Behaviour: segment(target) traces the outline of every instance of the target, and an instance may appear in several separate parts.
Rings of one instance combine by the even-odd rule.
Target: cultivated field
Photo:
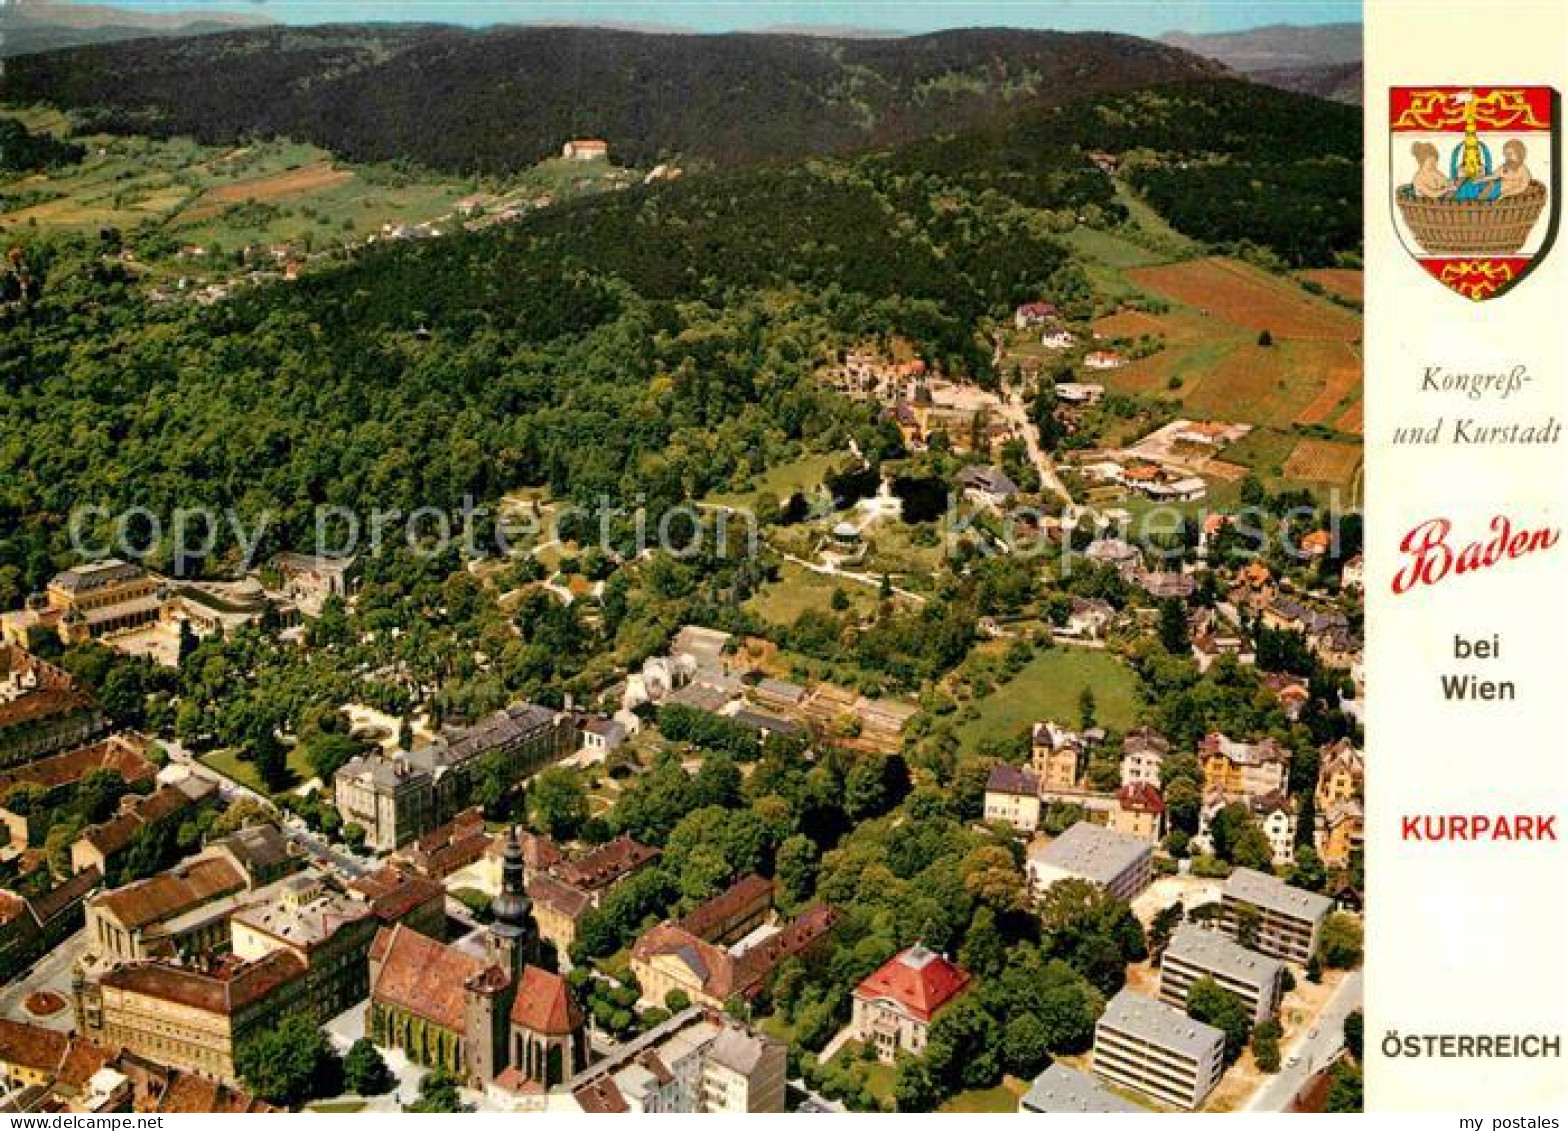
[[[1284,465],[1283,471],[1286,478],[1307,483],[1345,483],[1352,479],[1362,460],[1362,448],[1357,445],[1307,438],[1303,438],[1295,445]]]
[[[1161,266],[1128,270],[1128,275],[1138,285],[1155,294],[1199,309],[1205,315],[1255,333],[1266,329],[1276,338],[1339,341],[1358,340],[1362,331],[1355,313],[1318,299],[1289,282],[1232,259],[1208,258]]]
[[[203,194],[194,205],[182,214],[182,221],[195,222],[216,214],[227,205],[249,201],[269,203],[323,192],[353,180],[354,174],[327,161],[319,161],[297,168],[270,175],[241,180],[213,187]]]
[[[1356,312],[1308,292],[1295,282],[1229,258],[1207,258],[1155,266],[1129,267],[1122,273],[1145,293],[1170,305],[1159,311],[1125,309],[1095,322],[1094,331],[1106,339],[1158,336],[1164,348],[1121,369],[1101,372],[1093,377],[1112,390],[1177,402],[1184,417],[1252,423],[1257,431],[1225,452],[1225,459],[1258,472],[1266,479],[1348,486],[1358,470],[1362,391],[1361,322]],[[1302,429],[1313,426],[1344,435],[1331,459],[1308,447],[1300,459],[1291,460]],[[1341,271],[1335,275],[1345,287],[1357,273]],[[1259,344],[1265,330],[1272,344]]]

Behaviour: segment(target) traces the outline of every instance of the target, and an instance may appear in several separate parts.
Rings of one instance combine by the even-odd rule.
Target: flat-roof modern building
[[[1130,901],[1148,886],[1153,876],[1152,845],[1141,838],[1113,831],[1086,821],[1080,821],[1068,829],[1048,845],[1031,847],[1027,864],[1031,890],[1038,895],[1057,882],[1067,879],[1083,879],[1095,884],[1117,898]]]
[[[1091,1076],[1054,1063],[1034,1079],[1019,1105],[1019,1113],[1080,1114],[1147,1113],[1148,1111],[1110,1092]]]
[[[1172,937],[1162,957],[1159,999],[1182,1010],[1186,1008],[1188,991],[1194,983],[1205,977],[1211,978],[1223,989],[1235,995],[1245,1005],[1256,1025],[1273,1016],[1283,994],[1284,964],[1280,961],[1245,948],[1223,934],[1190,923],[1181,925]]]
[[[1176,1008],[1124,989],[1111,1000],[1097,1025],[1092,1061],[1094,1074],[1102,1080],[1138,1091],[1167,1105],[1186,1110],[1197,1110],[1218,1082],[1223,1072],[1224,1034],[1218,1029],[1195,1020]]]
[[[1222,893],[1222,922],[1227,933],[1236,939],[1242,935],[1244,918],[1256,916],[1255,946],[1258,951],[1289,962],[1305,964],[1315,951],[1322,925],[1333,907],[1332,899],[1286,884],[1275,877],[1250,869],[1238,868],[1229,876]]]

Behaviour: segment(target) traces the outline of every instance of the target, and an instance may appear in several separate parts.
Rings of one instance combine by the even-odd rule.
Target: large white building
[[[1092,1060],[1094,1074],[1106,1082],[1133,1089],[1169,1106],[1191,1111],[1199,1108],[1218,1082],[1223,1072],[1224,1034],[1218,1029],[1194,1020],[1176,1008],[1124,989],[1111,1000],[1097,1025]]]
[[[1019,1113],[1078,1114],[1146,1113],[1143,1109],[1109,1091],[1091,1076],[1054,1062],[1033,1080],[1030,1087],[1019,1103]]]
[[[1330,898],[1288,885],[1275,877],[1246,868],[1237,868],[1228,879],[1222,893],[1222,921],[1227,933],[1234,937],[1241,937],[1244,919],[1255,920],[1254,946],[1264,954],[1299,964],[1307,963],[1316,949],[1321,928],[1333,906]]]
[[[1081,820],[1047,845],[1030,847],[1027,866],[1031,890],[1039,895],[1058,882],[1068,879],[1086,879],[1116,898],[1131,901],[1153,881],[1153,856],[1151,843],[1141,838],[1115,831]]]
[[[1274,1016],[1283,993],[1285,967],[1282,962],[1247,949],[1221,933],[1188,923],[1177,929],[1162,956],[1159,989],[1160,1000],[1185,1011],[1188,992],[1194,983],[1205,977],[1211,978],[1222,989],[1235,995],[1250,1012],[1254,1025]]]

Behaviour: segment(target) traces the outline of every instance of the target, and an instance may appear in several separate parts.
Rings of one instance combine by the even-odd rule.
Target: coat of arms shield
[[[1551,249],[1558,225],[1560,104],[1557,92],[1548,86],[1397,86],[1390,91],[1390,125],[1394,226],[1403,245],[1432,277],[1459,295],[1477,302],[1499,297],[1524,279]]]

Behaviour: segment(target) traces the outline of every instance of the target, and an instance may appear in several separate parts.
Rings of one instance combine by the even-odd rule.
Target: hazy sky
[[[467,24],[554,22],[660,25],[682,30],[716,32],[802,25],[847,27],[917,33],[952,27],[1008,26],[1073,30],[1110,30],[1150,36],[1173,30],[1204,32],[1236,30],[1276,23],[1311,24],[1361,21],[1361,4],[1339,0],[1172,0],[1158,3],[1115,0],[765,0],[666,0],[657,3],[644,0],[101,0],[112,5],[163,12],[212,10],[260,12],[279,22],[428,21]]]

